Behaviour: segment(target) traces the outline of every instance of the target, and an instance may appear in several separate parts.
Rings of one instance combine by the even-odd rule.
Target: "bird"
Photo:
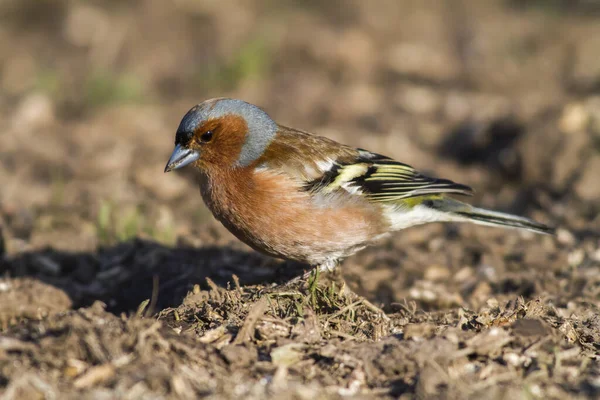
[[[324,272],[333,271],[344,259],[398,231],[414,226],[434,222],[469,222],[489,226],[517,228],[544,234],[554,235],[553,228],[528,218],[476,207],[456,199],[450,195],[471,196],[474,192],[470,187],[450,180],[426,176],[410,166],[386,156],[363,149],[342,144],[328,138],[278,124],[262,108],[242,100],[229,98],[213,98],[194,106],[183,116],[175,135],[175,146],[165,168],[167,172],[191,165],[198,171],[201,195],[208,209],[232,234],[255,250],[273,257],[303,263]]]

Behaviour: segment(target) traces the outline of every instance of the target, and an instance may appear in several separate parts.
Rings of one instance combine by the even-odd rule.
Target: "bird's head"
[[[222,98],[218,98],[205,101],[189,110],[182,120],[177,130],[175,138],[175,148],[165,168],[165,173],[191,164],[201,169],[214,167],[225,168],[233,168],[246,167],[259,158],[273,139],[277,131],[277,124],[260,108],[241,100]]]

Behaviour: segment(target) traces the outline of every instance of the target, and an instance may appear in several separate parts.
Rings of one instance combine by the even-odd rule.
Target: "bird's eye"
[[[209,130],[202,134],[200,137],[201,142],[205,143],[210,142],[213,136],[213,131]]]

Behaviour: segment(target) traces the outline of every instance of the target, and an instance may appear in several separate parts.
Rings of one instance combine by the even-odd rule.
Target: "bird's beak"
[[[199,159],[201,154],[198,151],[189,149],[183,147],[179,144],[177,144],[174,149],[170,158],[165,168],[164,172],[169,172],[173,170],[181,168]]]

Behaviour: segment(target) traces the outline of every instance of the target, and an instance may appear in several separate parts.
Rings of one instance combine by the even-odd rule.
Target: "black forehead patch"
[[[176,133],[175,144],[179,144],[184,145],[188,143],[192,138],[196,129],[197,129],[199,125],[204,119],[203,114],[198,106],[196,106],[186,113],[186,114],[181,121]]]

